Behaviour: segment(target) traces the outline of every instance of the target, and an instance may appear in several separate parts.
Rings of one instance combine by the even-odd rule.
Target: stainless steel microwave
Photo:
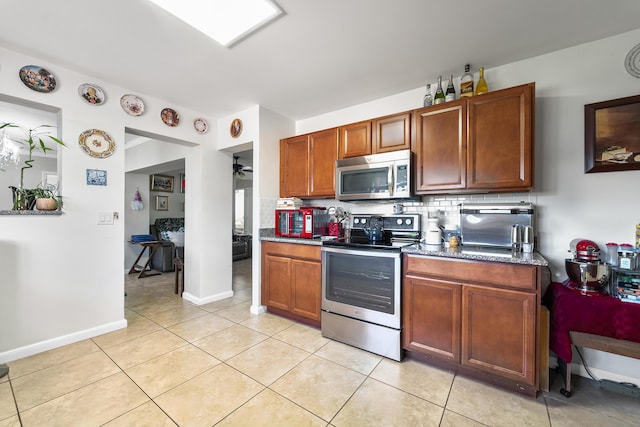
[[[411,197],[411,153],[409,149],[337,160],[336,165],[336,200],[368,200],[405,199]]]

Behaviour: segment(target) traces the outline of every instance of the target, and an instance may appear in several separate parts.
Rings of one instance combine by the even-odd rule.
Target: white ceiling
[[[311,0],[276,0],[287,14],[228,50],[145,0],[28,0],[3,0],[0,42],[4,47],[36,56],[45,61],[77,70],[100,81],[111,82],[139,94],[152,94],[172,104],[191,108],[210,118],[227,116],[257,104],[294,119],[301,119],[416,88],[436,80],[438,75],[461,74],[465,63],[488,68],[640,28],[640,1],[636,0]],[[106,94],[114,99],[122,94]],[[66,82],[59,81],[59,91]],[[48,70],[55,74],[55,66]]]

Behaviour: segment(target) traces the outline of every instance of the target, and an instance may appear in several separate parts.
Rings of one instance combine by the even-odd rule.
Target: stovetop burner
[[[400,251],[402,247],[410,245],[419,242],[421,237],[420,233],[421,227],[419,214],[382,215],[362,214],[357,214],[353,216],[351,223],[351,235],[350,239],[341,238],[324,241],[322,245],[333,246],[337,246],[361,249],[376,249]],[[382,239],[376,240],[370,240],[368,231],[370,227],[376,225],[383,227]]]

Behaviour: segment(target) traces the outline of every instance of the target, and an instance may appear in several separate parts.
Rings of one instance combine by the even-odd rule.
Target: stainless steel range
[[[323,336],[396,360],[401,361],[403,355],[401,349],[401,247],[420,241],[420,214],[415,214],[402,215],[354,215],[352,219],[351,239],[339,239],[324,242],[322,249],[322,299],[321,328]]]

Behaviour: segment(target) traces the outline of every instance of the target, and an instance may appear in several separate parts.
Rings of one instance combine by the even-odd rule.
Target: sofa
[[[156,270],[162,272],[174,271],[174,264],[177,246],[181,252],[184,245],[184,218],[158,218],[154,223],[150,225],[150,234],[156,236],[157,240],[162,242],[162,246],[157,250],[152,259],[151,263],[151,267]]]
[[[233,234],[232,250],[233,260],[234,261],[251,257],[252,247],[252,236],[244,234]]]

